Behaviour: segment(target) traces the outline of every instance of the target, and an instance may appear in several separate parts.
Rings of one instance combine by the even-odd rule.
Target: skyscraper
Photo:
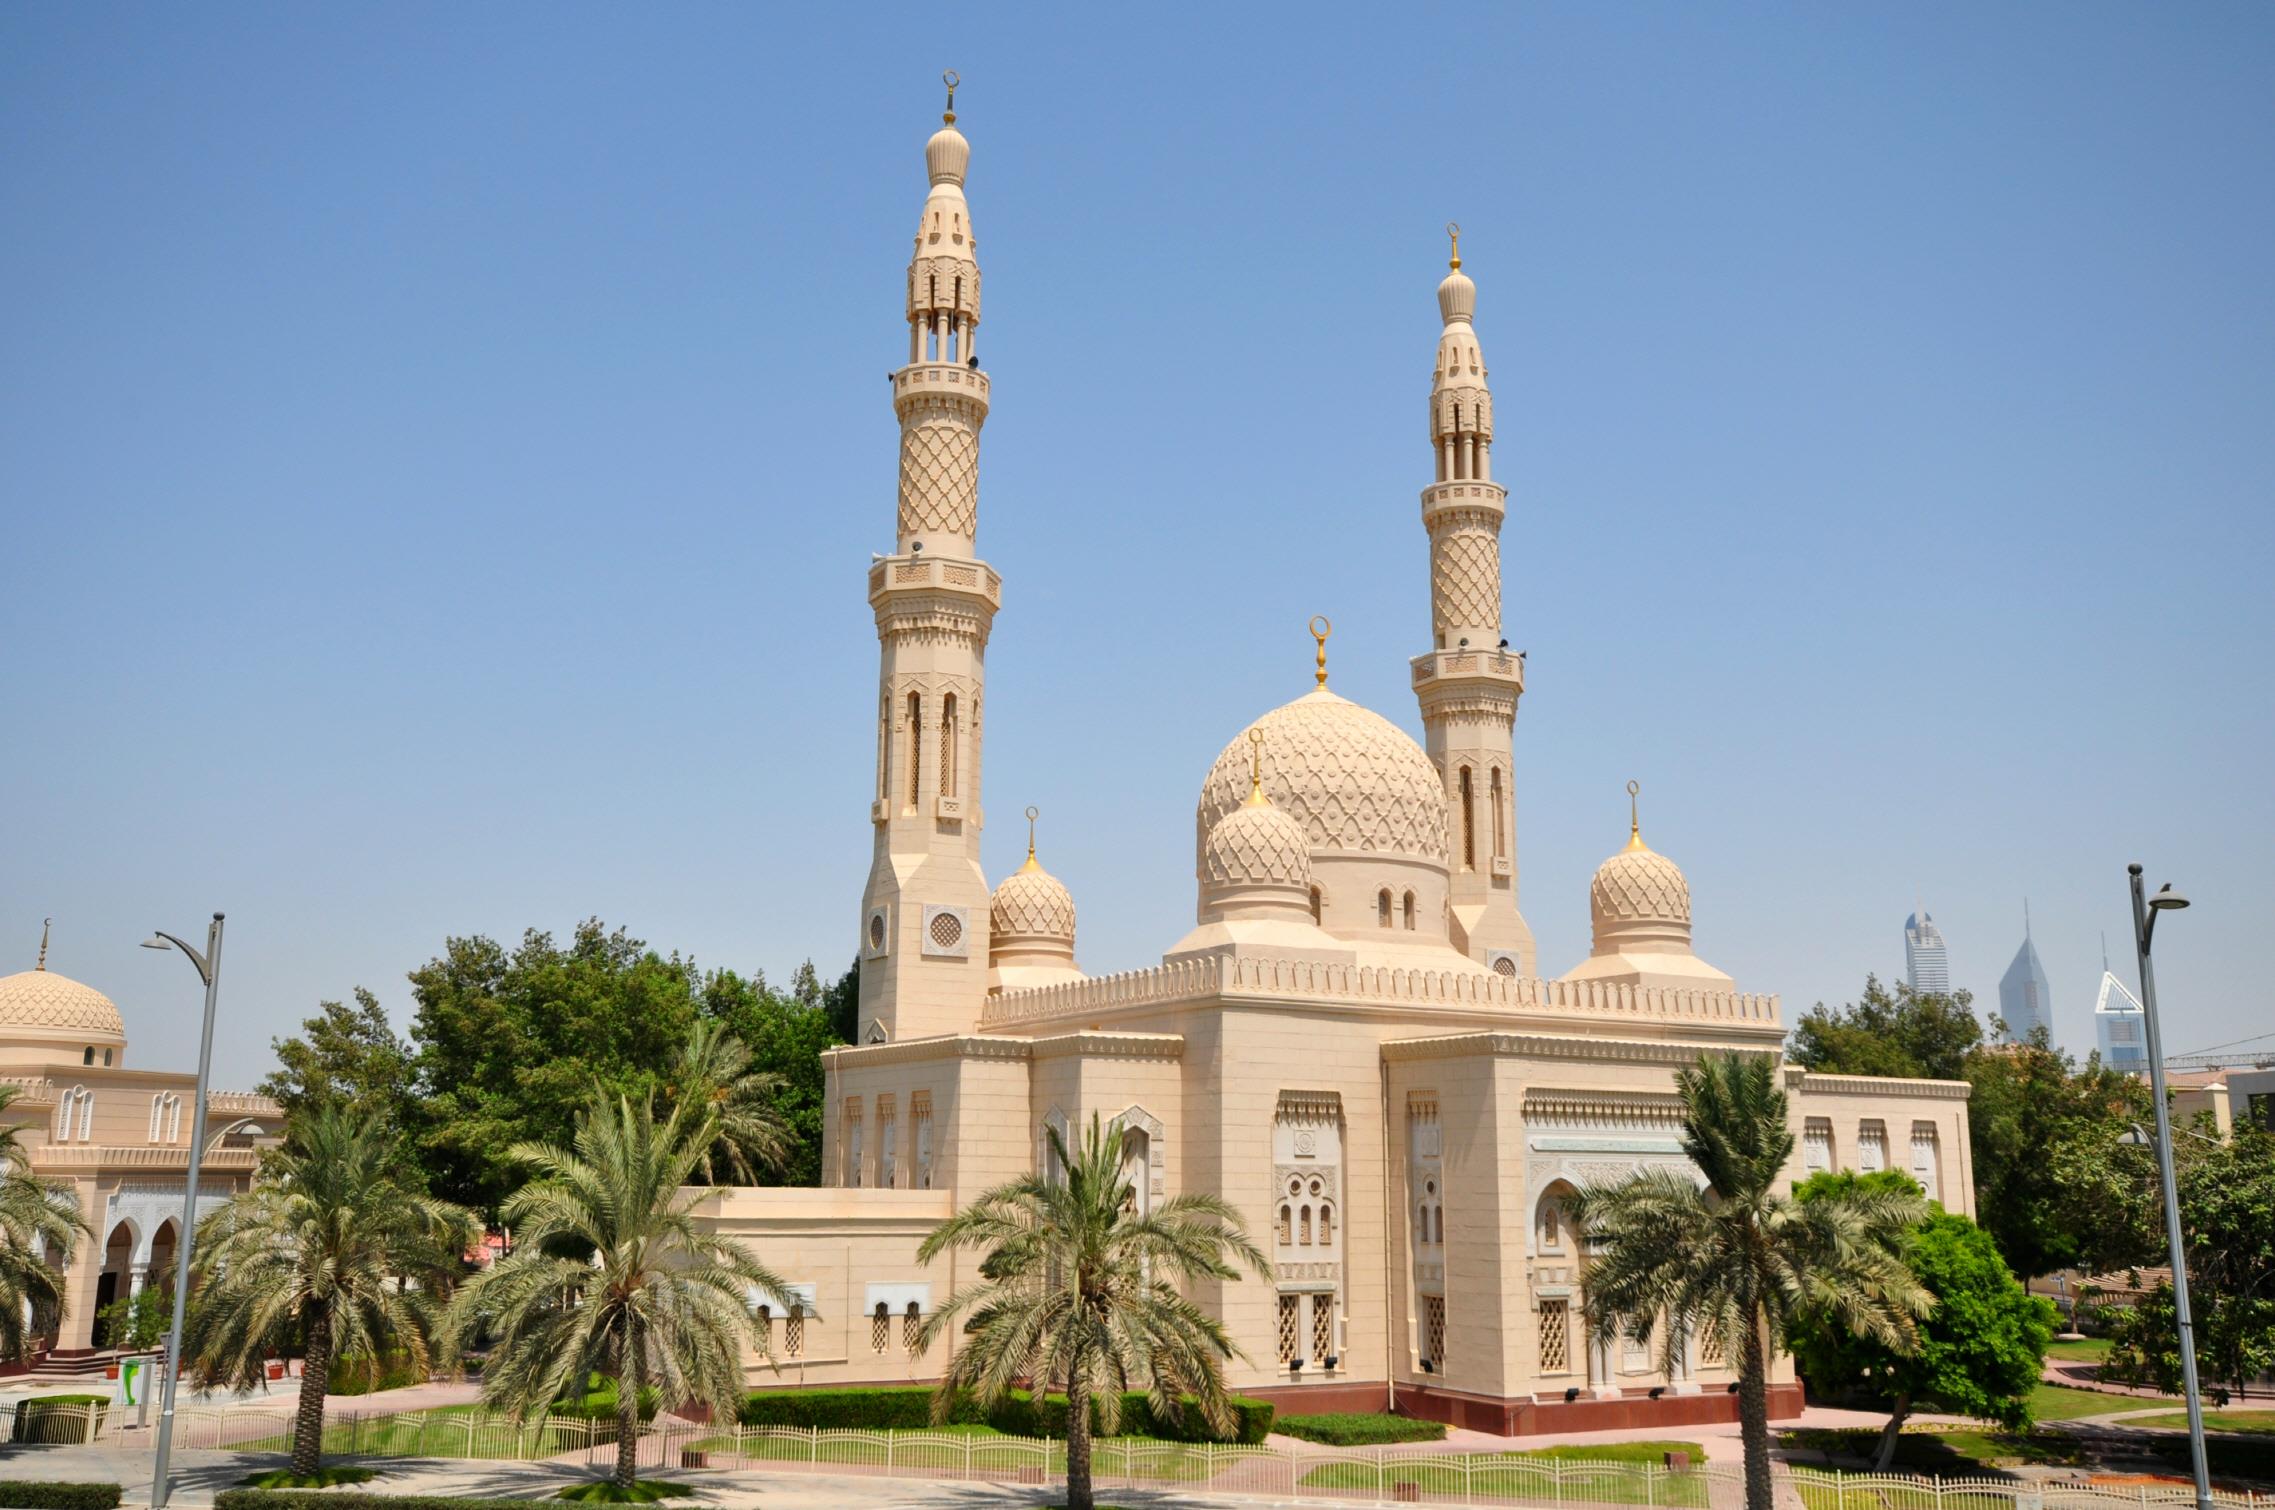
[[[2104,1065],[2126,1073],[2146,1073],[2148,1066],[2144,1013],[2140,1001],[2108,970],[2106,958],[2094,1010],[2098,1048]]]
[[[1914,995],[1948,994],[1951,990],[1945,939],[1931,917],[1923,909],[1907,919],[1904,931],[1907,981]]]
[[[2051,994],[2050,983],[2031,937],[2027,901],[2025,907],[2025,937],[1999,984],[2000,1014],[2009,1038],[2018,1042],[2027,1042],[2036,1029],[2044,1028],[2051,1037]]]

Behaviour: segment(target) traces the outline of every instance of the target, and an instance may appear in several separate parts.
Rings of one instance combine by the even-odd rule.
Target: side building
[[[1507,1435],[1734,1419],[1733,1367],[1703,1339],[1686,1339],[1669,1366],[1637,1346],[1591,1347],[1583,1323],[1585,1258],[1562,1201],[1576,1186],[1657,1168],[1698,1179],[1680,1144],[1676,1074],[1713,1051],[1780,1059],[1785,1032],[1777,997],[1747,991],[1693,950],[1693,895],[1681,867],[1645,842],[1630,783],[1630,836],[1592,874],[1590,945],[1562,975],[1544,975],[1519,900],[1513,729],[1527,669],[1504,635],[1501,550],[1510,497],[1494,476],[1493,412],[1471,278],[1456,263],[1439,284],[1426,442],[1414,455],[1418,499],[1383,511],[1423,526],[1412,569],[1430,610],[1429,649],[1406,664],[1423,738],[1330,690],[1325,620],[1286,701],[1234,731],[1214,755],[1195,744],[1195,922],[1151,967],[1094,977],[1077,964],[1075,898],[1036,853],[990,892],[979,872],[984,651],[1006,584],[978,555],[978,431],[995,398],[976,351],[981,282],[966,182],[971,147],[950,117],[924,147],[928,184],[903,297],[908,359],[890,381],[901,454],[894,548],[866,568],[880,651],[870,819],[873,857],[861,909],[859,1042],[825,1053],[824,1189],[722,1189],[700,1210],[791,1282],[791,1303],[766,1314],[770,1357],[748,1359],[754,1385],[936,1380],[957,1339],[920,1344],[921,1323],[978,1272],[976,1255],[915,1256],[933,1227],[991,1186],[1054,1166],[1051,1134],[1078,1138],[1095,1122],[1114,1139],[1139,1209],[1197,1191],[1230,1201],[1271,1261],[1270,1276],[1194,1287],[1241,1349],[1230,1383],[1297,1411],[1396,1409]],[[1951,1210],[1974,1212],[1966,1084],[1821,1076],[1786,1066],[1797,1180],[1813,1169],[1908,1169]],[[1669,759],[1683,738],[1637,710],[1635,748]],[[1793,1416],[1801,1391],[1784,1360],[1774,1371],[1773,1410]]]
[[[44,938],[37,966],[0,979],[0,1082],[17,1091],[5,1114],[16,1125],[33,1176],[67,1183],[93,1236],[82,1239],[67,1264],[41,1244],[34,1254],[64,1274],[63,1315],[33,1316],[33,1351],[68,1357],[110,1344],[98,1314],[114,1300],[128,1298],[153,1285],[171,1291],[187,1178],[196,1085],[194,1073],[129,1067],[125,1023],[115,1002],[99,990],[47,969]],[[196,1208],[201,1218],[249,1183],[261,1148],[275,1141],[281,1125],[281,1109],[268,1096],[216,1090],[209,1097],[207,1143]]]

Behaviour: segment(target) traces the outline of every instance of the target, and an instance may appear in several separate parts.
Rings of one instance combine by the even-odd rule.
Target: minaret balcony
[[[984,562],[919,553],[875,558],[869,570],[869,599],[874,606],[901,593],[952,593],[985,601],[990,615],[1001,607],[1001,577]]]
[[[1427,528],[1439,515],[1458,510],[1486,511],[1498,517],[1505,514],[1507,489],[1498,483],[1471,479],[1461,479],[1435,483],[1423,489],[1420,495],[1421,517]]]
[[[989,402],[990,380],[984,371],[958,363],[925,362],[905,366],[892,374],[895,406],[923,397],[962,397],[973,400],[984,408]]]
[[[1503,691],[1513,699],[1524,690],[1524,659],[1521,654],[1499,648],[1483,650],[1458,648],[1450,650],[1435,650],[1410,660],[1412,685],[1419,693],[1442,689],[1449,693],[1462,689]]]

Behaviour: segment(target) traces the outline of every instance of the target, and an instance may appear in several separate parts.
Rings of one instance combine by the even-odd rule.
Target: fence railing
[[[1107,1439],[1093,1443],[1092,1473],[1099,1488],[1181,1488],[1218,1494],[1333,1501],[1662,1510],[1743,1510],[1744,1472],[1725,1464],[1673,1469],[1648,1464],[1527,1457],[1521,1448],[1455,1452],[1427,1444],[1348,1449]],[[641,1469],[786,1471],[1043,1485],[1064,1480],[1065,1442],[971,1432],[711,1426],[664,1417],[641,1429],[634,1448]],[[2193,1489],[2183,1483],[1938,1478],[1859,1473],[1778,1466],[1778,1503],[1796,1510],[2151,1510],[2192,1505]],[[464,1406],[411,1412],[339,1413],[325,1420],[323,1451],[341,1457],[614,1463],[619,1445],[615,1421],[562,1418],[520,1424]],[[106,1442],[125,1450],[148,1449],[151,1431],[120,1432],[133,1418],[108,1406],[20,1402],[12,1412],[0,1404],[0,1440],[31,1446]],[[177,1448],[283,1454],[289,1447],[295,1415],[288,1409],[186,1407],[176,1413]],[[2215,1494],[2220,1510],[2275,1510],[2275,1495]]]

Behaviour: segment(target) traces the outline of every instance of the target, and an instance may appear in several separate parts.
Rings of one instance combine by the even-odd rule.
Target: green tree
[[[1982,1027],[1972,1011],[1972,993],[1915,993],[1906,982],[1887,987],[1869,974],[1859,1001],[1831,1010],[1820,1001],[1794,1026],[1788,1054],[1793,1063],[1829,1073],[1904,1078],[1960,1079],[1967,1054],[1982,1042]]]
[[[285,1141],[266,1156],[253,1186],[201,1222],[195,1247],[197,1291],[184,1355],[204,1383],[249,1390],[263,1378],[265,1359],[298,1335],[303,1339],[303,1378],[292,1435],[291,1473],[308,1480],[320,1467],[324,1404],[332,1362],[349,1354],[375,1360],[394,1350],[424,1369],[432,1320],[429,1297],[448,1289],[480,1228],[465,1209],[421,1195],[396,1178],[392,1139],[376,1117],[321,1103],[288,1120]]]
[[[1032,1173],[990,1190],[931,1232],[918,1251],[922,1264],[959,1247],[986,1249],[978,1283],[958,1289],[920,1329],[922,1346],[958,1327],[963,1336],[934,1397],[934,1417],[943,1421],[955,1397],[966,1390],[990,1405],[1022,1378],[1067,1393],[1068,1510],[1092,1510],[1091,1441],[1093,1408],[1105,1433],[1118,1430],[1122,1395],[1135,1384],[1145,1390],[1156,1420],[1171,1420],[1189,1394],[1213,1429],[1229,1433],[1235,1420],[1223,1379],[1223,1361],[1240,1355],[1222,1324],[1189,1299],[1180,1285],[1239,1279],[1241,1264],[1267,1279],[1272,1271],[1229,1203],[1211,1194],[1184,1194],[1141,1216],[1125,1166],[1120,1129],[1106,1133],[1094,1112],[1089,1130],[1072,1158],[1055,1127],[1048,1135],[1062,1178]]]
[[[2275,1370],[2275,1135],[2239,1122],[2230,1141],[2207,1143],[2185,1136],[2176,1137],[2176,1170],[2199,1371],[2203,1379],[2239,1389]],[[2107,1378],[2179,1392],[2182,1378],[2173,1290],[2167,1281],[2134,1307],[2107,1311],[2113,1348],[2101,1372]],[[2150,1207],[2161,1229],[2161,1195],[2151,1188]]]
[[[2042,1043],[1982,1047],[1967,1056],[1971,1155],[1979,1218],[2014,1271],[2028,1278],[2072,1266],[2099,1273],[2151,1260],[2162,1248],[2161,1235],[2144,1224],[2142,1213],[2153,1211],[2157,1199],[2151,1150],[2123,1142],[2132,1127],[2153,1117],[2146,1085],[2091,1060],[2081,1068],[2067,1053]]]
[[[23,1361],[32,1333],[26,1313],[35,1319],[32,1325],[51,1328],[60,1323],[64,1305],[63,1277],[78,1238],[89,1234],[76,1194],[68,1185],[34,1177],[21,1141],[24,1125],[5,1119],[6,1110],[24,1093],[20,1085],[0,1084],[0,1353],[12,1361]],[[38,1245],[56,1258],[53,1265],[35,1254]]]
[[[271,1041],[280,1066],[261,1081],[260,1090],[278,1101],[289,1118],[305,1113],[319,1102],[338,1101],[360,1115],[376,1119],[399,1144],[404,1174],[415,1174],[419,1169],[410,1140],[417,1113],[412,1045],[396,1034],[374,993],[357,986],[352,1006],[338,1001],[320,1002],[317,1015],[303,1020],[301,1035]]]
[[[1675,1351],[1691,1334],[1713,1337],[1737,1369],[1748,1510],[1771,1510],[1767,1370],[1774,1349],[1785,1345],[1800,1314],[1814,1310],[1899,1352],[1917,1345],[1917,1324],[1933,1300],[1890,1249],[1897,1235],[1924,1217],[1927,1204],[1916,1194],[1871,1187],[1805,1203],[1780,1190],[1794,1147],[1786,1099],[1768,1056],[1710,1055],[1676,1077],[1684,1105],[1681,1144],[1707,1186],[1670,1170],[1649,1170],[1618,1184],[1590,1184],[1567,1201],[1575,1222],[1595,1249],[1584,1276],[1589,1331],[1599,1344],[1624,1335],[1646,1345],[1663,1327],[1662,1366],[1672,1369]]]
[[[819,1186],[825,1085],[821,1051],[847,1040],[833,1030],[828,1003],[820,993],[811,1004],[770,989],[761,974],[746,979],[728,970],[706,976],[699,991],[703,1015],[721,1021],[750,1050],[752,1067],[779,1079],[773,1106],[785,1125],[788,1151],[776,1174],[783,1185]]]
[[[754,1183],[760,1170],[778,1168],[786,1162],[791,1150],[789,1128],[778,1106],[785,1085],[782,1075],[755,1067],[750,1049],[718,1018],[699,1018],[658,1088],[666,1103],[675,1110],[684,1108],[690,1119],[708,1115],[716,1125],[717,1136],[698,1169],[708,1183],[722,1183],[722,1175],[732,1175],[743,1183]]]
[[[576,1124],[573,1149],[525,1142],[508,1151],[512,1163],[537,1175],[507,1200],[504,1214],[518,1241],[513,1253],[462,1289],[452,1305],[447,1330],[460,1343],[487,1334],[493,1346],[483,1373],[482,1400],[519,1420],[545,1414],[556,1402],[581,1396],[594,1373],[614,1383],[618,1415],[614,1483],[620,1498],[634,1495],[640,1395],[650,1389],[667,1409],[693,1403],[710,1407],[714,1419],[731,1420],[744,1392],[743,1343],[765,1353],[769,1340],[752,1307],[757,1300],[788,1305],[785,1283],[737,1243],[702,1229],[693,1212],[713,1194],[685,1187],[720,1134],[709,1112],[657,1119],[647,1098],[618,1097],[591,1102]]]
[[[1898,1234],[1892,1248],[1918,1283],[1935,1297],[1935,1307],[1919,1325],[1917,1347],[1906,1353],[1850,1328],[1825,1309],[1807,1308],[1794,1319],[1791,1349],[1813,1396],[1828,1403],[1875,1405],[1890,1412],[1874,1467],[1887,1469],[1907,1415],[1919,1407],[1995,1421],[2017,1431],[2030,1425],[2029,1399],[2041,1379],[2044,1356],[2057,1322],[2051,1302],[2026,1294],[1989,1235],[1965,1216],[1936,1210],[1920,1225]],[[1820,1173],[1796,1188],[1801,1204],[1845,1200],[1875,1187],[1917,1197],[1919,1188],[1901,1171],[1865,1175]]]

